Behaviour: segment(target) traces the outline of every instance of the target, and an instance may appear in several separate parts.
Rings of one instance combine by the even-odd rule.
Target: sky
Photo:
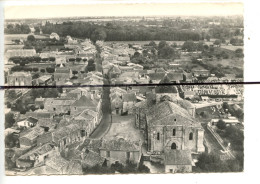
[[[208,16],[239,15],[243,14],[243,3],[189,3],[161,4],[151,4],[145,3],[147,4],[91,4],[59,5],[41,5],[19,6],[6,6],[4,15],[6,19],[14,19],[37,18],[52,18],[65,17],[98,16],[175,16],[173,15],[188,16],[192,15],[201,16]]]

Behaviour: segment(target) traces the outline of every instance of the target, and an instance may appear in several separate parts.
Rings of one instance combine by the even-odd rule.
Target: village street
[[[103,116],[101,121],[99,125],[90,136],[90,138],[94,138],[97,139],[103,137],[109,129],[111,125],[111,113],[110,96],[109,98],[110,92],[110,87],[103,87],[102,105],[102,110]],[[106,84],[105,82],[104,84]]]

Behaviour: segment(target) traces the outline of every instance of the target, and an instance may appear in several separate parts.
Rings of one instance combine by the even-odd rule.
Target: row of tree
[[[69,35],[73,37],[82,38],[90,38],[94,43],[96,40],[117,41],[135,41],[158,40],[181,41],[192,40],[197,41],[202,39],[201,35],[197,32],[187,30],[183,31],[171,28],[164,27],[164,28],[157,27],[155,28],[143,27],[139,27],[128,25],[129,26],[113,25],[99,25],[91,23],[81,22],[72,22],[69,24],[54,24],[47,22],[42,28],[43,34],[51,34],[53,31],[63,37]]]

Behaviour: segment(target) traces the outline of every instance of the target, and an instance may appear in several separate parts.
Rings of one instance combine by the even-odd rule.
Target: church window
[[[176,129],[173,129],[173,136],[177,135],[176,134]]]
[[[172,143],[171,148],[172,149],[176,149],[177,148],[176,143]]]
[[[193,140],[193,134],[192,131],[189,135],[189,140]]]
[[[157,136],[157,140],[160,140],[160,133],[158,131]]]

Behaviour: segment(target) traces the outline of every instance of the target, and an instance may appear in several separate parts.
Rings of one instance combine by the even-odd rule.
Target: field
[[[234,51],[240,48],[240,49],[244,49],[244,46],[239,46],[227,45],[223,45],[220,47],[228,50]]]
[[[231,59],[223,59],[219,60],[215,59],[212,61],[207,61],[206,63],[212,64],[212,65],[216,66],[220,64],[224,67],[227,67],[228,66],[232,68],[233,67],[235,67],[243,69],[243,59],[235,58]]]

